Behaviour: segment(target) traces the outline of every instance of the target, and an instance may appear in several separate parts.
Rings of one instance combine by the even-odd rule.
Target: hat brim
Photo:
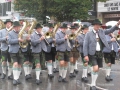
[[[67,27],[62,27],[62,26],[59,28],[69,28]]]
[[[8,22],[14,23],[11,21],[5,21],[4,24],[6,24]]]
[[[103,25],[100,23],[94,23],[91,25]]]

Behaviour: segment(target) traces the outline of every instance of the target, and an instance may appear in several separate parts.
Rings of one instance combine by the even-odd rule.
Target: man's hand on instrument
[[[68,35],[65,35],[64,39],[67,39],[68,37]]]
[[[85,55],[84,60],[88,62],[89,61],[89,57],[87,55],[86,57]]]
[[[112,42],[117,40],[114,38],[111,39]]]
[[[44,40],[46,38],[43,36],[41,36],[40,41]]]
[[[8,36],[4,37],[7,39],[8,39]]]
[[[20,42],[24,42],[24,40],[20,38],[18,38],[19,43]]]
[[[30,40],[30,36],[29,34],[26,38],[27,42],[28,41]]]

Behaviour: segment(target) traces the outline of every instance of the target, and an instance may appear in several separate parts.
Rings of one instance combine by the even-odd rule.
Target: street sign
[[[88,11],[88,15],[91,16],[97,16],[97,12],[93,11]]]

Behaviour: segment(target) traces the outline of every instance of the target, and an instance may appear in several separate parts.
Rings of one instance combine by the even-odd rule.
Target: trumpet
[[[0,19],[0,30],[4,28],[5,26],[4,22]]]

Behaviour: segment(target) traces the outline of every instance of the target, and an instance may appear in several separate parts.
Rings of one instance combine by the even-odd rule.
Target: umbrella
[[[110,21],[106,23],[106,26],[113,26],[117,24],[117,21]]]

